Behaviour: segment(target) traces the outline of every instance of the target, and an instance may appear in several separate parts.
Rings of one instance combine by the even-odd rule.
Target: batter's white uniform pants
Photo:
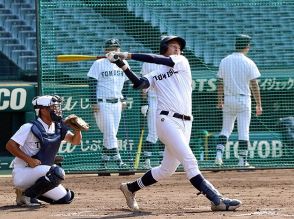
[[[157,97],[155,96],[148,96],[148,109],[147,120],[148,130],[148,134],[146,138],[147,141],[152,143],[154,144],[156,143],[158,139],[156,127],[156,123],[157,107]]]
[[[35,184],[35,183],[40,177],[45,176],[51,167],[52,166],[44,165],[40,165],[33,168],[29,167],[17,167],[13,169],[12,174],[13,183],[15,187],[21,189],[21,190],[25,190]],[[49,198],[56,201],[64,197],[67,193],[66,189],[60,184],[60,185],[45,193],[42,196]]]
[[[121,102],[120,101],[116,103],[100,102],[98,102],[99,111],[98,112],[94,112],[96,123],[98,127],[103,134],[103,144],[105,148],[109,149],[118,148],[117,138],[117,134],[121,118],[122,106]]]
[[[192,125],[192,121],[183,120],[169,116],[161,115],[157,115],[157,133],[160,140],[165,146],[163,157],[163,159],[160,166],[151,169],[152,175],[157,182],[172,175],[176,170],[180,164],[182,164],[186,173],[186,175],[189,180],[200,173],[197,161],[189,145]]]
[[[244,140],[248,141],[249,139],[249,129],[251,117],[251,97],[249,96],[244,96],[238,95],[240,96],[225,96],[224,98],[223,115],[223,123],[222,130],[220,134],[225,135],[228,139],[231,134],[233,130],[235,121],[237,117],[238,139],[240,140]]]

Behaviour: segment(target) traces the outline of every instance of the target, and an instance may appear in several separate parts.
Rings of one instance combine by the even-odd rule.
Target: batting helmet
[[[106,40],[104,45],[104,49],[113,47],[117,47],[120,48],[120,44],[118,39],[113,38],[111,39]]]
[[[186,43],[186,42],[183,38],[176,36],[167,36],[163,38],[160,43],[160,54],[164,54],[167,51],[168,47],[168,43],[173,40],[177,41],[180,45],[181,49],[182,52],[185,47]]]
[[[237,50],[243,49],[249,46],[250,45],[251,37],[248,35],[242,34],[240,34],[236,36],[235,45],[236,50]]]

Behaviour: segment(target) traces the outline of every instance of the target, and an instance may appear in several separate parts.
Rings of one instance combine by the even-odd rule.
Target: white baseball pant
[[[249,139],[249,129],[251,117],[251,100],[250,96],[226,96],[224,97],[223,118],[223,123],[222,130],[220,134],[224,135],[228,138],[231,134],[233,130],[235,121],[237,117],[238,139],[240,140],[244,140],[248,141]]]
[[[12,174],[13,183],[15,187],[21,189],[21,190],[25,190],[35,184],[35,183],[40,177],[45,176],[51,167],[52,166],[44,165],[40,165],[33,168],[29,167],[17,167],[13,169]],[[56,201],[64,197],[67,193],[66,189],[65,189],[61,184],[56,187],[43,194],[42,196],[49,198]]]
[[[117,138],[117,134],[121,117],[122,106],[121,102],[115,103],[102,102],[98,102],[99,111],[98,112],[94,112],[96,123],[98,127],[103,134],[103,145],[108,149],[118,148]]]
[[[156,127],[156,123],[157,107],[157,97],[155,96],[148,96],[148,109],[147,120],[148,130],[148,134],[146,138],[147,141],[152,143],[154,144],[156,143],[158,139]]]
[[[198,167],[198,163],[189,145],[192,125],[192,121],[183,120],[169,116],[161,115],[157,115],[157,130],[158,136],[161,141],[165,146],[163,157],[163,159],[160,166],[151,169],[153,178],[158,181],[159,181],[172,175],[176,170],[180,164],[182,164],[186,173],[186,175],[189,180],[196,175],[200,174],[200,171]]]

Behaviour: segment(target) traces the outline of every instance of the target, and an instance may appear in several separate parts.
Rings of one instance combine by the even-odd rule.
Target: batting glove
[[[126,52],[114,52],[113,51],[114,55],[118,55],[119,58],[123,60],[124,59],[128,59],[128,54],[130,53]]]
[[[149,106],[147,105],[143,105],[141,108],[141,112],[144,116],[145,118],[147,115],[147,114]]]
[[[113,63],[117,61],[119,58],[120,57],[113,52],[110,52],[106,54],[106,58],[111,62]]]

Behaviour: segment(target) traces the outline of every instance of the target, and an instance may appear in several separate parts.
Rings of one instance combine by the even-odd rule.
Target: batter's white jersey
[[[157,71],[159,70],[161,65],[152,63],[143,63],[141,70],[141,75],[144,76],[149,73],[153,71]],[[156,97],[156,92],[155,92],[153,87],[150,87],[148,90],[148,97]]]
[[[229,96],[244,95],[249,96],[251,95],[250,88],[250,80],[260,77],[260,73],[257,67],[253,61],[242,53],[235,52],[221,60],[218,73],[217,77],[223,79],[224,87],[224,95]]]
[[[192,79],[190,67],[188,60],[184,56],[180,55],[173,55],[170,56],[175,64],[173,68],[167,66],[161,65],[159,69],[150,73],[144,76],[150,81],[150,86],[155,89],[158,100],[158,111],[164,110],[172,112],[176,112],[182,114],[191,116],[192,112],[192,101],[191,97],[192,91]]]
[[[163,157],[163,159],[160,166],[152,168],[151,171],[152,175],[157,182],[168,177],[174,173],[179,165],[182,164],[186,172],[187,178],[190,179],[200,173],[198,166],[197,161],[189,144],[190,140],[192,124],[192,119],[186,120],[174,117],[174,113],[183,114],[187,116],[192,116],[192,102],[191,98],[192,92],[192,79],[190,66],[188,61],[183,55],[172,55],[171,58],[175,64],[173,67],[170,67],[161,65],[159,70],[152,72],[144,76],[149,80],[151,86],[155,89],[158,100],[157,116],[156,123],[157,133],[160,140],[165,146]],[[159,114],[162,110],[169,111],[168,115]]]
[[[128,79],[122,70],[114,64],[112,63],[107,59],[99,59],[94,62],[89,71],[87,75],[89,77],[93,78],[97,80],[96,93],[96,97],[99,98],[109,98],[107,99],[116,98],[123,98],[122,91],[124,84],[124,82]],[[129,66],[127,62],[124,60],[128,67]]]
[[[147,118],[148,130],[148,134],[145,140],[154,144],[156,143],[158,139],[156,127],[156,123],[157,97],[156,92],[153,87],[148,88],[150,89],[144,90],[148,92],[148,111]],[[153,71],[157,71],[160,69],[161,65],[152,63],[143,63],[141,71],[141,75],[144,76],[149,73]]]

